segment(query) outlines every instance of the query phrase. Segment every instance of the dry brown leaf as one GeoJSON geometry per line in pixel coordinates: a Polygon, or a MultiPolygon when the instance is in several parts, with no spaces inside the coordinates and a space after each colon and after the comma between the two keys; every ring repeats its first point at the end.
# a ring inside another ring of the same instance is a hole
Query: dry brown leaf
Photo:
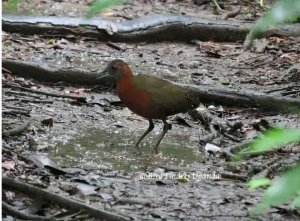
{"type": "Polygon", "coordinates": [[[2,163],[2,168],[6,169],[7,170],[14,170],[15,169],[15,165],[16,165],[15,161],[6,161],[2,163]]]}

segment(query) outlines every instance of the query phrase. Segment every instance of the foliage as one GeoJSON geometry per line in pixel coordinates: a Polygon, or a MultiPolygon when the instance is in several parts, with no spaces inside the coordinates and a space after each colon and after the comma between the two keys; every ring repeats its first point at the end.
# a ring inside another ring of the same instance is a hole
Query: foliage
{"type": "Polygon", "coordinates": [[[292,204],[291,203],[292,208],[300,207],[300,162],[298,165],[285,173],[279,178],[273,181],[270,187],[266,190],[264,194],[263,201],[254,208],[253,212],[256,213],[260,213],[264,211],[266,209],[273,205],[277,205],[284,202],[289,199],[293,199],[292,204]]]}
{"type": "MultiPolygon", "coordinates": [[[[270,186],[265,192],[262,202],[254,209],[254,213],[260,213],[271,206],[280,204],[288,200],[292,200],[291,207],[296,208],[300,207],[300,162],[298,165],[286,172],[279,178],[271,182],[269,179],[263,178],[251,180],[248,184],[251,189],[261,186],[270,186]]],[[[280,0],[274,5],[268,13],[267,13],[256,23],[247,36],[245,43],[247,43],[245,46],[254,39],[270,27],[280,24],[296,22],[300,15],[300,0],[280,0]]],[[[263,136],[259,138],[251,145],[249,150],[241,151],[240,156],[247,154],[255,154],[275,149],[293,142],[300,142],[300,128],[296,129],[274,129],[268,132],[263,136]]]]}
{"type": "MultiPolygon", "coordinates": [[[[271,206],[280,204],[288,200],[292,200],[291,207],[296,208],[300,207],[300,162],[296,166],[285,173],[279,178],[271,182],[269,179],[265,178],[253,179],[248,184],[249,188],[252,189],[262,186],[266,186],[271,185],[265,192],[262,202],[258,206],[254,208],[253,213],[260,213],[271,206]]],[[[251,145],[249,150],[240,152],[242,155],[247,154],[255,154],[279,148],[285,145],[296,142],[300,142],[300,127],[295,129],[275,129],[268,131],[265,135],[260,137],[251,145]]]]}
{"type": "Polygon", "coordinates": [[[17,4],[22,0],[8,0],[4,7],[5,10],[9,12],[14,11],[16,10],[17,4]]]}
{"type": "Polygon", "coordinates": [[[250,154],[254,154],[262,152],[268,151],[279,148],[290,143],[292,143],[300,141],[300,128],[292,129],[284,129],[274,128],[276,129],[269,130],[265,135],[258,138],[255,142],[250,145],[250,149],[245,151],[241,151],[240,154],[245,155],[250,154]]]}
{"type": "Polygon", "coordinates": [[[89,9],[85,16],[88,18],[90,18],[94,16],[100,12],[104,9],[112,6],[115,5],[119,4],[122,1],[120,0],[96,0],[96,1],[89,9]]]}
{"type": "Polygon", "coordinates": [[[276,4],[260,19],[259,19],[253,27],[248,34],[246,38],[246,42],[250,42],[254,39],[260,35],[267,29],[270,27],[286,23],[292,23],[297,21],[297,19],[300,15],[300,1],[298,0],[280,0],[276,2],[276,4]]]}
{"type": "Polygon", "coordinates": [[[258,187],[267,186],[269,186],[271,184],[271,180],[267,178],[255,178],[257,179],[252,179],[252,180],[248,182],[249,189],[254,189],[258,187]]]}

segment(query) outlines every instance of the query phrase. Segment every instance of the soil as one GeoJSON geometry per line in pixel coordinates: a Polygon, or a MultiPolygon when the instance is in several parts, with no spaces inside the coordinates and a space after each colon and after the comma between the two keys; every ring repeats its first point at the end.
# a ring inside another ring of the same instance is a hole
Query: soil
{"type": "MultiPolygon", "coordinates": [[[[97,207],[138,220],[252,220],[250,210],[262,200],[263,190],[248,191],[246,182],[236,178],[224,178],[224,174],[234,174],[249,179],[253,176],[265,176],[275,178],[288,167],[299,161],[299,144],[287,146],[280,151],[238,161],[234,163],[228,161],[220,154],[210,154],[205,151],[201,138],[210,134],[208,126],[194,120],[187,114],[181,114],[169,118],[172,127],[160,145],[161,155],[152,157],[150,149],[162,128],[161,122],[155,121],[156,127],[143,143],[141,156],[134,154],[134,143],[148,126],[148,121],[134,114],[120,103],[112,88],[89,87],[84,85],[69,85],[63,82],[51,84],[17,76],[5,69],[2,76],[3,112],[2,127],[6,130],[20,126],[25,120],[30,119],[30,127],[22,135],[11,137],[3,137],[2,173],[28,183],[44,187],[49,191],[66,195],[66,186],[76,189],[75,194],[70,194],[97,207]],[[11,88],[10,84],[56,93],[87,97],[87,103],[31,93],[11,88]],[[60,174],[55,173],[55,168],[65,172],[60,174]],[[131,199],[131,202],[122,202],[122,198],[131,199]],[[141,200],[133,203],[132,199],[141,200]]],[[[126,60],[134,72],[152,75],[176,82],[201,85],[211,85],[242,90],[246,89],[299,99],[300,81],[290,77],[287,69],[300,61],[298,38],[273,37],[257,41],[253,51],[243,51],[242,42],[232,43],[200,42],[196,41],[183,43],[176,42],[142,43],[117,43],[121,51],[95,39],[67,37],[58,39],[51,36],[28,36],[2,32],[2,58],[46,63],[51,67],[73,68],[78,67],[93,71],[100,72],[110,60],[118,58],[126,60]]],[[[299,127],[300,123],[299,116],[295,113],[264,111],[254,108],[230,107],[221,106],[213,103],[206,105],[212,114],[232,122],[239,121],[244,123],[236,140],[221,135],[209,142],[224,149],[261,134],[265,130],[260,122],[266,122],[273,127],[299,127]]],[[[100,15],[117,21],[137,18],[150,13],[174,13],[215,19],[219,19],[223,15],[217,14],[212,2],[198,6],[191,1],[154,1],[127,1],[123,4],[104,11],[100,15]]],[[[60,1],[44,0],[42,1],[22,1],[14,13],[36,15],[83,16],[92,1],[60,1]]],[[[220,5],[227,10],[233,10],[242,4],[242,12],[234,20],[247,20],[256,19],[263,12],[256,3],[227,1],[220,5]]],[[[269,210],[259,217],[260,220],[300,220],[296,212],[291,211],[287,204],[269,210]]],[[[25,198],[17,195],[11,197],[12,204],[19,209],[27,206],[25,198]]],[[[48,216],[62,210],[49,205],[50,209],[38,208],[39,211],[48,216]]],[[[2,220],[12,220],[8,215],[2,220]]],[[[12,193],[7,191],[6,198],[12,193]]]]}

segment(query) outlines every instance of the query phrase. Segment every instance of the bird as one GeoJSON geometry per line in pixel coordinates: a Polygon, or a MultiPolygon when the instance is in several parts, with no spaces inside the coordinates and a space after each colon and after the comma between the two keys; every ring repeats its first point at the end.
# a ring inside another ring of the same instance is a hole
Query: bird
{"type": "Polygon", "coordinates": [[[129,109],[136,114],[139,115],[148,120],[149,124],[147,129],[138,140],[135,145],[135,147],[140,153],[139,145],[144,138],[154,129],[154,119],[162,120],[163,124],[163,129],[158,137],[153,149],[153,153],[157,154],[159,153],[158,148],[161,141],[165,135],[172,127],[167,121],[167,117],[180,113],[184,113],[199,106],[200,102],[199,98],[196,93],[188,89],[172,83],[166,80],[157,77],[144,74],[133,75],[132,71],[127,63],[120,59],[116,59],[109,62],[105,68],[97,78],[100,79],[109,76],[113,77],[116,83],[116,92],[120,99],[125,105],[129,109]]]}

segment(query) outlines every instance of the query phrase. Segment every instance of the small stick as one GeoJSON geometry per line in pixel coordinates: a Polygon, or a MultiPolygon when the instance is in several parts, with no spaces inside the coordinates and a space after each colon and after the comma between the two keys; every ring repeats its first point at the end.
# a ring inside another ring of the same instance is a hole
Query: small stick
{"type": "Polygon", "coordinates": [[[29,112],[31,111],[17,110],[3,110],[2,112],[3,116],[5,114],[10,115],[14,115],[14,116],[19,114],[21,115],[30,116],[29,112]]]}
{"type": "Polygon", "coordinates": [[[127,49],[122,48],[116,44],[109,41],[109,42],[106,43],[106,45],[110,47],[119,51],[123,51],[122,52],[126,50],[127,49]]]}
{"type": "Polygon", "coordinates": [[[56,219],[52,217],[46,217],[34,215],[29,215],[21,212],[17,210],[8,204],[6,202],[2,201],[2,208],[4,212],[13,217],[16,218],[23,220],[41,221],[55,221],[56,219]]]}
{"type": "Polygon", "coordinates": [[[227,11],[221,8],[216,0],[213,0],[214,3],[218,11],[222,12],[226,12],[227,11]]]}
{"type": "Polygon", "coordinates": [[[86,97],[74,96],[68,95],[64,95],[58,94],[47,92],[37,90],[29,88],[21,87],[22,86],[13,85],[5,83],[4,84],[10,87],[19,89],[25,91],[31,92],[33,93],[40,94],[53,97],[58,97],[63,98],[74,99],[80,101],[86,101],[86,97]]]}
{"type": "Polygon", "coordinates": [[[233,18],[237,16],[241,11],[241,5],[240,7],[233,11],[225,13],[222,17],[222,19],[227,20],[229,18],[233,18]]]}
{"type": "Polygon", "coordinates": [[[150,205],[153,203],[149,200],[140,198],[135,198],[119,197],[121,198],[117,198],[117,203],[125,204],[129,203],[127,204],[135,204],[146,205],[150,205]]]}
{"type": "Polygon", "coordinates": [[[248,177],[243,175],[234,174],[228,173],[223,173],[225,172],[221,173],[221,177],[226,179],[230,179],[234,180],[245,181],[243,182],[247,181],[248,177]]]}
{"type": "Polygon", "coordinates": [[[9,130],[3,130],[2,135],[5,136],[13,136],[21,134],[30,126],[30,120],[27,121],[20,126],[9,130]]]}
{"type": "Polygon", "coordinates": [[[5,108],[18,110],[25,111],[29,113],[31,110],[32,109],[28,109],[24,107],[22,107],[12,106],[4,104],[4,106],[5,108]]]}

